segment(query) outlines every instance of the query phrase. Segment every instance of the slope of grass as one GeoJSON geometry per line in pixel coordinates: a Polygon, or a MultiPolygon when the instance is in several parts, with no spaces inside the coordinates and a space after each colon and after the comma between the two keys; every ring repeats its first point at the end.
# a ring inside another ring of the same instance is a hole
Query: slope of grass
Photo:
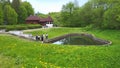
{"type": "Polygon", "coordinates": [[[94,34],[96,36],[103,39],[109,40],[113,42],[112,45],[108,46],[68,46],[70,45],[64,46],[60,46],[52,44],[43,44],[39,42],[26,40],[25,39],[21,39],[17,37],[9,35],[1,34],[0,35],[0,65],[7,68],[7,67],[16,68],[54,68],[71,68],[75,67],[80,68],[116,68],[120,67],[120,41],[120,31],[118,30],[103,30],[105,31],[99,30],[90,30],[88,31],[81,28],[54,28],[50,29],[46,29],[30,32],[28,33],[31,33],[35,35],[46,33],[50,34],[49,35],[49,38],[53,38],[67,33],[80,33],[82,32],[94,34]],[[2,60],[1,58],[2,56],[2,60]],[[3,62],[5,63],[2,63],[3,62]]]}
{"type": "Polygon", "coordinates": [[[30,33],[31,34],[32,33],[34,35],[39,35],[46,34],[46,32],[49,36],[49,38],[53,38],[61,35],[67,34],[72,32],[73,33],[83,32],[85,31],[80,28],[73,28],[75,29],[71,28],[52,28],[50,29],[45,29],[33,31],[29,32],[24,32],[26,33],[30,33]]]}

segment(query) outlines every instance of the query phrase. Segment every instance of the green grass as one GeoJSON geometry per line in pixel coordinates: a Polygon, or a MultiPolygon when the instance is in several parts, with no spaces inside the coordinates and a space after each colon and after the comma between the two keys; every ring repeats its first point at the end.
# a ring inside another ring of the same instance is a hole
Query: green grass
{"type": "Polygon", "coordinates": [[[40,35],[48,33],[49,37],[49,38],[53,38],[61,35],[67,34],[72,32],[72,33],[85,32],[85,30],[83,30],[80,28],[73,28],[75,29],[71,28],[53,28],[49,29],[44,29],[40,30],[42,29],[30,32],[26,32],[24,33],[29,33],[35,35],[33,36],[38,35],[40,35]]]}
{"type": "Polygon", "coordinates": [[[43,44],[39,42],[22,39],[21,38],[10,35],[4,34],[0,34],[0,66],[3,68],[24,68],[65,68],[74,68],[72,67],[81,68],[119,68],[120,66],[120,41],[120,31],[118,30],[90,30],[88,31],[84,29],[80,28],[54,28],[50,29],[46,29],[30,32],[27,33],[31,33],[35,35],[38,34],[40,35],[44,33],[48,33],[49,34],[49,38],[53,38],[67,33],[81,33],[81,32],[94,34],[97,37],[104,39],[109,40],[113,42],[112,45],[108,46],[71,46],[67,45],[63,46],[52,44],[43,44]]]}

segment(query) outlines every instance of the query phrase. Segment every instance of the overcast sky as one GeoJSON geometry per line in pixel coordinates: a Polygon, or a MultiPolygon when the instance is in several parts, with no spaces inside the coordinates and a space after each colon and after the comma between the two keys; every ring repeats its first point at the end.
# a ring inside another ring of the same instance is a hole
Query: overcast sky
{"type": "MultiPolygon", "coordinates": [[[[61,11],[62,5],[72,1],[73,2],[75,1],[73,0],[21,0],[23,1],[27,1],[31,3],[36,13],[37,12],[38,12],[46,14],[50,12],[57,12],[61,11]]],[[[76,0],[79,2],[79,6],[81,6],[85,4],[88,0],[76,0]]]]}

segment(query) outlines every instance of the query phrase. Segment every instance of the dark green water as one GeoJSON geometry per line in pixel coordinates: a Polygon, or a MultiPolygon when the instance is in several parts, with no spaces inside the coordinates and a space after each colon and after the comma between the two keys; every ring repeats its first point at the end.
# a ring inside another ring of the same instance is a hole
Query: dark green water
{"type": "Polygon", "coordinates": [[[63,44],[68,45],[101,45],[101,43],[94,40],[88,37],[82,36],[83,37],[79,36],[70,36],[68,37],[67,37],[53,43],[54,44],[61,44],[65,45],[63,44]]]}

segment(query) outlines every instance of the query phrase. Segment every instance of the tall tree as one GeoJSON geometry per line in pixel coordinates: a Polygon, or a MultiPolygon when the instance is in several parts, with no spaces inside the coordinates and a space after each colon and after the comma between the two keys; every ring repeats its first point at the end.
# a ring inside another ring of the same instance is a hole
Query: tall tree
{"type": "Polygon", "coordinates": [[[34,9],[33,9],[31,4],[28,2],[26,1],[21,4],[26,8],[27,12],[27,16],[34,15],[34,9]]]}
{"type": "Polygon", "coordinates": [[[3,9],[5,5],[10,5],[10,0],[0,0],[0,3],[2,6],[3,9]]]}
{"type": "Polygon", "coordinates": [[[1,4],[0,5],[0,25],[3,24],[3,19],[4,21],[3,16],[3,12],[1,4]]]}
{"type": "Polygon", "coordinates": [[[19,8],[21,4],[21,0],[12,0],[12,6],[18,14],[19,11],[19,8]]]}
{"type": "Polygon", "coordinates": [[[92,17],[93,13],[92,12],[91,4],[92,3],[88,2],[80,9],[79,16],[79,18],[78,18],[82,27],[84,27],[90,25],[92,22],[92,17]]]}
{"type": "Polygon", "coordinates": [[[72,19],[74,8],[74,3],[72,2],[70,2],[65,5],[63,5],[61,13],[61,21],[64,26],[70,26],[72,23],[72,19]]]}
{"type": "Polygon", "coordinates": [[[17,18],[18,16],[14,9],[9,5],[6,5],[4,8],[4,17],[5,15],[4,19],[6,23],[7,24],[8,24],[12,25],[17,23],[17,18]]]}
{"type": "Polygon", "coordinates": [[[18,16],[19,14],[18,18],[19,24],[21,23],[25,23],[25,19],[27,18],[27,11],[24,6],[21,5],[19,8],[19,11],[18,16]]]}
{"type": "Polygon", "coordinates": [[[67,13],[68,11],[70,14],[71,15],[74,9],[74,3],[73,2],[69,2],[66,6],[67,13]]]}

